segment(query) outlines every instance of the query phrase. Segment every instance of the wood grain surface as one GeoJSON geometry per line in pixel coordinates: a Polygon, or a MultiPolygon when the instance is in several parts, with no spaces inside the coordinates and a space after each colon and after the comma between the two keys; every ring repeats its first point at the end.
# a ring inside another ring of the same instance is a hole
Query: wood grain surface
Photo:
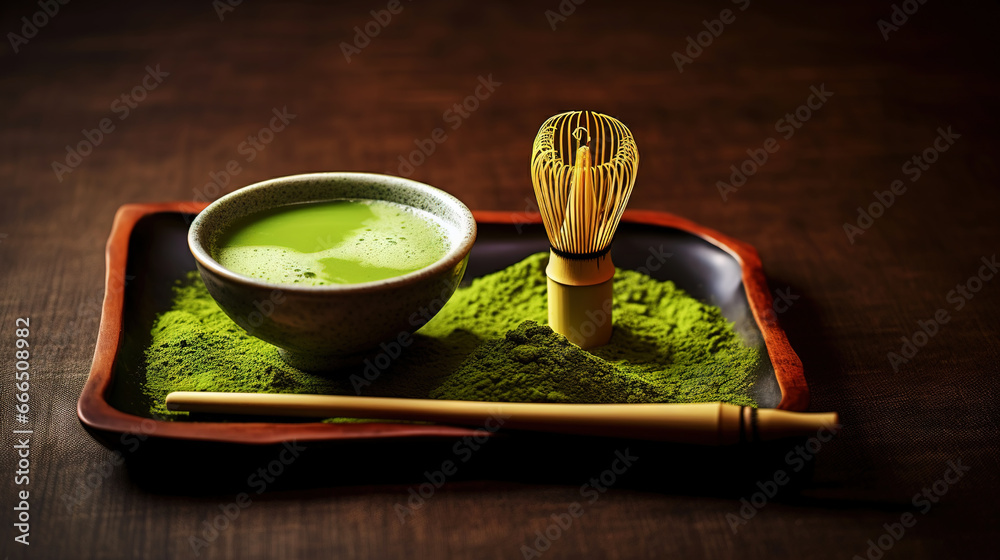
{"type": "Polygon", "coordinates": [[[5,442],[0,452],[0,556],[12,558],[639,558],[643,557],[960,558],[994,556],[1000,494],[997,399],[1000,280],[990,269],[1000,236],[998,80],[995,2],[897,2],[896,29],[879,30],[879,19],[893,23],[894,2],[569,2],[557,2],[242,2],[219,15],[220,2],[70,2],[48,17],[36,1],[4,2],[0,16],[7,43],[0,50],[0,424],[5,442]],[[487,443],[381,442],[305,448],[165,445],[86,432],[74,411],[93,354],[103,294],[104,245],[115,211],[122,203],[210,199],[258,180],[307,171],[352,170],[404,174],[449,191],[477,210],[530,210],[529,147],[539,124],[553,113],[576,108],[596,109],[620,118],[635,134],[642,158],[630,208],[671,211],[756,246],[780,306],[775,312],[805,366],[813,410],[837,410],[845,427],[838,438],[723,450],[566,438],[509,437],[487,443]],[[30,317],[30,418],[25,425],[15,420],[16,320],[30,317]],[[15,430],[29,427],[31,484],[18,486],[15,430]],[[30,491],[30,547],[15,542],[20,490],[30,491]],[[742,184],[731,184],[732,171],[754,155],[762,162],[742,184]],[[676,59],[700,35],[704,44],[679,71],[676,59]],[[843,225],[858,225],[858,207],[874,214],[853,237],[843,225]]]}

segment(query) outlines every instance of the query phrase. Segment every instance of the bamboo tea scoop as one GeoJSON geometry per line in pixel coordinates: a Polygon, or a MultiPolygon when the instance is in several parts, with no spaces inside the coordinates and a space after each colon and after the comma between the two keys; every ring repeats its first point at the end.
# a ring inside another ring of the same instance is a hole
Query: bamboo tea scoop
{"type": "Polygon", "coordinates": [[[396,398],[254,393],[174,392],[166,396],[168,410],[213,413],[315,417],[346,417],[391,420],[421,421],[472,426],[482,426],[594,436],[600,436],[707,445],[719,445],[817,435],[824,430],[834,434],[839,428],[837,413],[802,413],[771,409],[757,409],[721,403],[663,404],[578,404],[510,403],[396,398]]]}

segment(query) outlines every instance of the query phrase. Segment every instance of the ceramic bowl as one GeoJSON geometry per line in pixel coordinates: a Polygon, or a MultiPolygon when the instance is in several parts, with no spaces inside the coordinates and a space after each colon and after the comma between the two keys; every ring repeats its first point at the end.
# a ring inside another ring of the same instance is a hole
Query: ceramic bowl
{"type": "Polygon", "coordinates": [[[476,223],[470,210],[456,198],[434,187],[404,178],[368,173],[332,172],[282,177],[247,186],[216,200],[196,216],[189,229],[188,243],[208,291],[225,313],[250,334],[278,347],[287,364],[316,372],[359,363],[379,347],[391,356],[408,343],[408,337],[444,306],[462,280],[476,235],[476,223]],[[215,260],[217,242],[230,225],[244,216],[283,205],[335,199],[365,199],[395,202],[429,212],[441,221],[447,241],[447,254],[432,264],[416,271],[383,280],[348,285],[306,286],[272,283],[228,270],[215,260]]]}

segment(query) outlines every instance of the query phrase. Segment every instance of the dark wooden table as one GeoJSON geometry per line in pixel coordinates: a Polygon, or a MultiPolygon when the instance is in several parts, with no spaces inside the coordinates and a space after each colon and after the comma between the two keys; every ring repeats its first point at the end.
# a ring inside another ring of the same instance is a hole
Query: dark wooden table
{"type": "Polygon", "coordinates": [[[0,554],[12,558],[175,558],[328,557],[604,558],[661,557],[953,558],[994,554],[999,492],[997,400],[1000,279],[982,261],[996,261],[999,225],[996,5],[943,2],[889,2],[580,2],[298,2],[201,2],[70,2],[48,17],[36,1],[4,3],[1,27],[9,40],[0,53],[0,298],[0,423],[3,427],[0,554]],[[275,457],[278,449],[224,450],[183,445],[129,455],[124,463],[78,423],[75,406],[93,354],[103,290],[103,247],[116,207],[129,202],[208,199],[262,179],[308,171],[355,170],[404,174],[454,193],[472,208],[522,210],[531,202],[528,161],[532,137],[546,116],[575,107],[617,115],[633,129],[643,157],[631,207],[671,211],[749,242],[760,251],[771,285],[791,302],[779,318],[805,365],[814,410],[838,410],[845,426],[839,437],[796,455],[795,442],[746,451],[631,445],[639,460],[592,504],[580,486],[610,466],[620,443],[579,440],[492,442],[404,523],[394,509],[452,452],[438,442],[398,442],[308,450],[231,522],[221,517],[246,487],[246,476],[275,457]],[[31,324],[30,485],[16,485],[15,323],[24,316],[31,324]],[[17,490],[30,489],[30,547],[16,543],[17,490]],[[767,145],[773,150],[743,183],[731,171],[767,145]],[[446,137],[429,156],[410,155],[439,127],[446,137]],[[576,501],[585,509],[565,530],[554,525],[576,501]],[[778,471],[791,477],[775,496],[764,495],[778,471]],[[287,125],[272,119],[275,111],[292,113],[287,125]]]}

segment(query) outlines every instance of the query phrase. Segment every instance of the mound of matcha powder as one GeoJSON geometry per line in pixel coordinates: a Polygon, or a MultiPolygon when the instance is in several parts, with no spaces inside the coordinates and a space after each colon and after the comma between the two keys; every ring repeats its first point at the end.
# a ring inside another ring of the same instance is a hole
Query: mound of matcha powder
{"type": "Polygon", "coordinates": [[[219,309],[194,271],[176,286],[172,308],[156,317],[146,355],[144,391],[152,414],[182,420],[187,414],[165,410],[165,394],[177,390],[247,392],[309,393],[520,402],[634,403],[639,402],[724,402],[755,406],[750,391],[761,356],[757,350],[745,345],[718,308],[699,302],[673,285],[634,271],[616,270],[614,289],[614,331],[609,345],[584,351],[547,327],[545,263],[548,255],[541,252],[503,270],[474,280],[470,285],[459,289],[441,311],[413,336],[413,342],[384,371],[364,366],[318,375],[286,366],[274,347],[247,334],[219,309]]]}

